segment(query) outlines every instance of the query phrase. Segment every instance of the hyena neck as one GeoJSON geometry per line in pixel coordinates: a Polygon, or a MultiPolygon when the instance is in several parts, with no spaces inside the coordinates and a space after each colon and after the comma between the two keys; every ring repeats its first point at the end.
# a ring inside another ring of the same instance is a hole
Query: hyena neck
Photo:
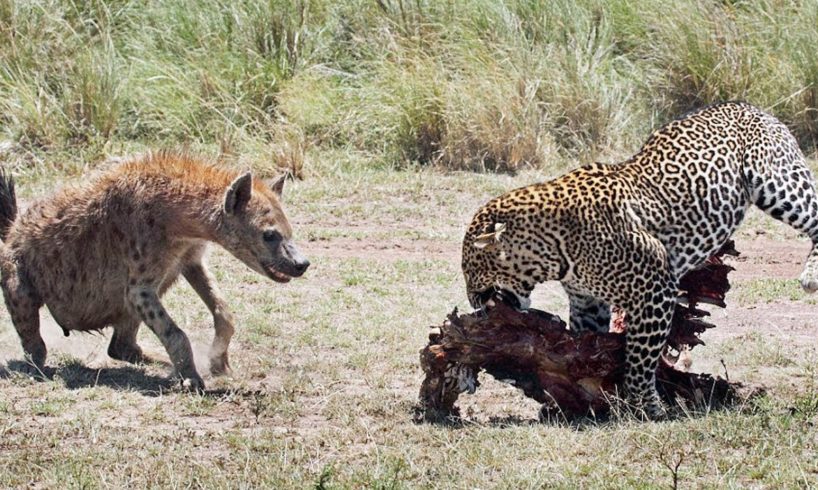
{"type": "MultiPolygon", "coordinates": [[[[148,200],[153,202],[147,205],[153,209],[146,209],[148,220],[155,220],[164,222],[168,235],[184,239],[194,239],[218,242],[219,232],[221,227],[222,217],[224,187],[218,183],[190,182],[173,179],[153,187],[157,192],[148,200]]],[[[140,207],[137,201],[136,207],[140,207]]]]}

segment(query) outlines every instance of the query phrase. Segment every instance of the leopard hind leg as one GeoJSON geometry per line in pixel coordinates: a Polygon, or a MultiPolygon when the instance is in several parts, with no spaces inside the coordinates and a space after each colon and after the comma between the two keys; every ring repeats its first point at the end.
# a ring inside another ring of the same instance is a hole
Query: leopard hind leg
{"type": "Polygon", "coordinates": [[[586,331],[597,332],[608,332],[611,318],[611,310],[610,305],[590,295],[578,291],[566,284],[562,284],[569,298],[570,318],[569,325],[571,330],[575,332],[582,332],[586,331]]]}
{"type": "Polygon", "coordinates": [[[815,180],[801,156],[775,166],[774,171],[763,177],[759,175],[752,175],[753,190],[752,188],[753,203],[774,218],[787,224],[808,236],[812,242],[812,246],[799,279],[804,290],[811,293],[818,291],[818,197],[815,190],[815,180]]]}

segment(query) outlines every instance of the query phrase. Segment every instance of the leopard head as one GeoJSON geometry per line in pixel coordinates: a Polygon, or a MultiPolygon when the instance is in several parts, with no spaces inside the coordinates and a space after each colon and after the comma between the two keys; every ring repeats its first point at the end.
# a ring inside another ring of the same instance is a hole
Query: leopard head
{"type": "Polygon", "coordinates": [[[568,265],[559,245],[550,233],[542,233],[538,228],[543,224],[529,215],[528,207],[515,210],[513,206],[505,205],[499,206],[497,199],[483,207],[474,217],[464,237],[462,248],[462,267],[468,299],[473,308],[482,310],[490,299],[497,298],[520,310],[530,307],[530,295],[537,283],[564,277],[568,265]]]}

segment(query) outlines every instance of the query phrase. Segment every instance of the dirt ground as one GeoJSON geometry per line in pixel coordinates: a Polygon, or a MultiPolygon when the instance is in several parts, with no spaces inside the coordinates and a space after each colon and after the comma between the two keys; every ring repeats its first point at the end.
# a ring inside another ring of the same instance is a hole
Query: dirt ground
{"type": "MultiPolygon", "coordinates": [[[[717,415],[673,423],[682,425],[643,424],[581,430],[537,424],[537,405],[506,385],[487,379],[475,396],[462,396],[459,404],[468,424],[460,428],[418,426],[411,421],[421,378],[417,352],[425,345],[428,326],[439,324],[453,307],[467,308],[459,272],[460,236],[473,208],[510,182],[477,182],[474,194],[456,201],[446,201],[454,177],[431,183],[419,175],[418,180],[363,184],[320,206],[309,200],[289,210],[305,251],[314,265],[305,278],[280,287],[258,277],[220,250],[211,254],[212,269],[237,317],[237,333],[230,350],[233,374],[223,378],[206,378],[209,390],[205,396],[185,394],[171,377],[166,353],[150,332],[140,331],[140,345],[156,362],[134,366],[109,359],[105,353],[110,333],[64,335],[43,308],[41,329],[50,353],[45,382],[27,375],[21,349],[5,308],[0,309],[0,486],[61,487],[67,481],[74,486],[352,488],[597,486],[609,481],[624,487],[667,476],[666,464],[650,458],[622,467],[622,454],[650,453],[681,433],[712,433],[717,415]],[[408,197],[386,210],[359,207],[374,196],[401,192],[412,188],[408,197]],[[337,216],[360,213],[352,222],[337,216]],[[429,212],[428,201],[439,201],[429,212]],[[450,463],[440,467],[440,456],[450,463]]],[[[810,244],[752,223],[739,234],[735,245],[742,255],[728,260],[735,268],[726,309],[711,308],[715,328],[703,336],[707,345],[694,350],[692,369],[766,386],[789,407],[814,385],[818,304],[797,289],[797,279],[810,244]]],[[[761,486],[815,480],[815,437],[775,451],[799,453],[790,473],[766,464],[771,449],[757,441],[725,453],[718,464],[696,467],[697,449],[684,450],[689,479],[705,486],[727,481],[739,486],[760,478],[761,486]]],[[[186,285],[180,285],[163,299],[171,314],[191,338],[198,361],[204,360],[212,334],[208,312],[186,285]]],[[[547,284],[536,289],[532,305],[565,317],[567,305],[559,285],[547,284]]],[[[742,437],[766,438],[770,428],[745,429],[754,416],[723,415],[742,437]]],[[[720,439],[714,439],[710,452],[725,449],[720,439]]]]}
{"type": "MultiPolygon", "coordinates": [[[[818,311],[818,304],[774,298],[770,301],[752,305],[739,305],[728,296],[727,309],[710,308],[712,321],[719,327],[706,333],[705,341],[728,342],[752,332],[760,332],[772,339],[808,348],[818,345],[815,340],[818,335],[818,322],[814,321],[818,311]]],[[[434,259],[451,263],[452,269],[459,266],[460,244],[420,240],[409,242],[398,239],[373,244],[357,239],[338,238],[304,243],[301,247],[304,253],[318,261],[324,258],[339,258],[381,262],[393,262],[397,260],[421,260],[434,259]]],[[[736,268],[729,276],[734,290],[747,281],[762,279],[792,280],[798,277],[809,249],[809,243],[775,240],[761,237],[753,239],[738,239],[736,247],[742,256],[727,258],[727,263],[736,268]]],[[[110,330],[89,334],[73,334],[67,338],[44,309],[41,315],[43,337],[49,349],[49,356],[65,355],[81,360],[88,368],[95,369],[118,363],[109,359],[105,351],[110,337],[110,330]]],[[[5,363],[22,360],[22,353],[16,333],[12,328],[5,328],[0,337],[0,362],[5,363]]],[[[562,295],[558,284],[540,285],[532,297],[535,305],[540,298],[550,298],[562,295]]],[[[207,343],[196,343],[197,362],[207,354],[207,343]]],[[[158,344],[153,352],[147,352],[158,359],[166,359],[166,354],[158,344]]],[[[564,319],[568,312],[557,311],[564,319]]],[[[3,319],[8,321],[7,313],[3,312],[3,319]]],[[[709,362],[706,355],[702,362],[709,362]]]]}
{"type": "MultiPolygon", "coordinates": [[[[744,339],[761,337],[767,345],[790,345],[800,352],[806,351],[814,353],[818,347],[818,321],[818,306],[813,302],[789,301],[785,298],[771,298],[755,304],[740,304],[729,296],[726,309],[710,307],[711,320],[718,328],[708,331],[703,338],[706,343],[724,346],[729,351],[729,346],[740,344],[744,339]]],[[[452,269],[459,266],[460,244],[418,240],[408,243],[399,239],[372,244],[358,239],[337,238],[302,244],[303,251],[315,261],[324,258],[358,259],[362,261],[393,262],[397,260],[426,260],[430,258],[451,263],[452,269]]],[[[760,237],[752,239],[738,239],[736,248],[742,253],[740,257],[726,259],[736,270],[729,275],[734,289],[739,289],[747,282],[761,279],[791,281],[799,275],[810,246],[805,242],[781,241],[760,237]]],[[[123,364],[107,357],[106,350],[111,332],[107,330],[92,334],[73,334],[67,338],[44,309],[42,315],[42,333],[52,358],[74,358],[90,370],[99,370],[123,364]]],[[[694,353],[693,371],[724,375],[726,367],[733,378],[743,370],[742,366],[724,366],[722,357],[706,347],[699,347],[694,353]]],[[[23,358],[18,338],[12,328],[5,328],[0,338],[0,374],[19,367],[23,358]]],[[[750,373],[751,381],[764,386],[786,382],[787,373],[773,368],[750,373]]],[[[472,415],[478,413],[504,415],[502,406],[492,407],[492,394],[484,394],[479,403],[469,403],[468,398],[461,399],[472,415]]],[[[194,352],[200,371],[206,372],[207,332],[193,338],[194,352]]],[[[534,296],[534,304],[560,297],[563,291],[555,284],[540,285],[534,296]]],[[[145,352],[157,360],[156,365],[171,370],[166,354],[160,345],[152,344],[145,352]]],[[[247,391],[262,390],[277,383],[273,376],[245,383],[247,391]]],[[[170,388],[172,384],[157,372],[156,387],[170,388]]],[[[416,394],[417,386],[409,384],[402,395],[410,398],[416,394]]],[[[556,313],[567,319],[566,307],[557,300],[556,313]]],[[[308,424],[314,428],[321,423],[312,419],[308,424]]],[[[12,396],[7,385],[2,392],[12,396]]],[[[417,325],[421,332],[425,325],[417,325]]]]}

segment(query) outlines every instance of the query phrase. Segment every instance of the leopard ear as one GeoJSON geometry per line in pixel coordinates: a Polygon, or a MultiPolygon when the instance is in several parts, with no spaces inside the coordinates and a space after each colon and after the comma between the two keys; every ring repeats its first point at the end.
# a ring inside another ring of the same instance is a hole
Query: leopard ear
{"type": "Polygon", "coordinates": [[[505,223],[498,223],[493,224],[493,231],[481,234],[475,238],[473,245],[475,248],[482,249],[490,248],[500,241],[502,235],[506,229],[505,223]]]}

